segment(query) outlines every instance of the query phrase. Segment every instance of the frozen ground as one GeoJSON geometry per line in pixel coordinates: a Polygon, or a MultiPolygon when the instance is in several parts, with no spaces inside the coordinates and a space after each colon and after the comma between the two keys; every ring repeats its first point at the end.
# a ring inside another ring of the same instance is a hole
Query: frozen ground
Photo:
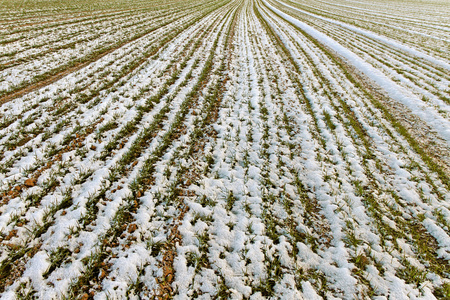
{"type": "Polygon", "coordinates": [[[450,299],[450,15],[447,1],[261,0],[69,1],[3,1],[0,9],[0,297],[4,299],[218,299],[450,299]]]}

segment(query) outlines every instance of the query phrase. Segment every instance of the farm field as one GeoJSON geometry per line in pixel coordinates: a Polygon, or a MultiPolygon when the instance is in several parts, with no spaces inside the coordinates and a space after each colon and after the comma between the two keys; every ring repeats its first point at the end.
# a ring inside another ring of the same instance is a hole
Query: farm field
{"type": "Polygon", "coordinates": [[[450,6],[447,0],[211,0],[124,0],[24,1],[0,0],[0,299],[236,299],[450,299],[450,6]]]}

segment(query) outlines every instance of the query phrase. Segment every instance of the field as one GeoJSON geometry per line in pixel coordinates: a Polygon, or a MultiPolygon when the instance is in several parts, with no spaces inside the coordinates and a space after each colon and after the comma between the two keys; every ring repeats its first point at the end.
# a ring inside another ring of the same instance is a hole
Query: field
{"type": "Polygon", "coordinates": [[[22,1],[0,0],[0,299],[372,299],[450,299],[450,8],[447,0],[211,0],[76,0],[72,1],[38,0],[22,1]]]}

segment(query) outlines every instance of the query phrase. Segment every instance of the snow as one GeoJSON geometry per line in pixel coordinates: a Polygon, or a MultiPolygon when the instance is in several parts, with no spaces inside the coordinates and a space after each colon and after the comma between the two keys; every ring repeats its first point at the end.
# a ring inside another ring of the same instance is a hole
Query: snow
{"type": "Polygon", "coordinates": [[[382,88],[393,99],[407,106],[411,111],[429,124],[433,130],[439,133],[441,137],[445,139],[450,145],[450,121],[437,114],[436,111],[422,103],[416,96],[396,84],[377,69],[367,63],[357,55],[341,45],[331,38],[303,22],[300,21],[281,11],[264,1],[265,5],[277,14],[300,28],[310,35],[335,51],[382,88]]]}
{"type": "MultiPolygon", "coordinates": [[[[11,276],[0,282],[1,299],[16,299],[28,293],[47,300],[94,292],[94,299],[151,299],[165,294],[175,299],[214,299],[225,294],[232,299],[361,299],[373,291],[372,299],[435,299],[436,290],[449,280],[441,265],[450,259],[450,210],[445,158],[432,156],[443,172],[438,173],[360,87],[348,78],[348,73],[316,41],[335,52],[387,92],[387,98],[403,103],[437,132],[425,132],[437,145],[420,146],[425,153],[448,148],[450,127],[445,99],[450,77],[441,71],[448,68],[446,55],[435,51],[445,30],[427,15],[408,31],[414,37],[410,43],[379,32],[381,25],[391,29],[418,18],[415,10],[387,12],[378,2],[306,1],[303,5],[319,13],[309,13],[287,5],[292,14],[282,12],[283,2],[253,1],[175,1],[168,5],[162,2],[141,3],[144,11],[136,10],[135,3],[121,3],[127,10],[89,16],[79,11],[70,22],[59,24],[58,11],[50,12],[44,18],[56,27],[25,23],[23,36],[10,30],[15,16],[6,13],[0,31],[15,40],[1,45],[8,55],[0,56],[0,64],[12,62],[14,66],[0,71],[0,88],[32,79],[32,75],[66,64],[72,55],[85,55],[116,40],[124,44],[89,64],[39,88],[0,104],[0,263],[11,267],[11,276]],[[341,4],[371,13],[367,20],[349,13],[349,23],[344,23],[341,9],[330,10],[326,17],[318,14],[341,4]],[[152,30],[132,42],[125,42],[129,34],[147,29],[152,30]],[[434,249],[424,254],[421,239],[431,239],[434,249]],[[405,272],[418,272],[422,279],[416,286],[405,272]],[[437,44],[411,46],[418,37],[437,44]],[[98,272],[88,272],[100,254],[102,259],[95,268],[98,272]],[[60,49],[65,43],[76,42],[74,49],[60,49]],[[311,24],[301,18],[318,19],[321,25],[311,24]],[[80,101],[80,93],[97,95],[80,101]],[[87,283],[83,288],[76,286],[80,279],[87,283]],[[27,59],[17,65],[13,62],[21,57],[27,59]],[[58,110],[66,104],[71,105],[67,111],[58,110]],[[90,26],[99,26],[97,36],[90,26]],[[373,28],[366,27],[373,16],[373,28]],[[37,179],[30,187],[29,178],[37,179]]],[[[412,138],[421,139],[420,133],[410,131],[412,138]]],[[[428,6],[424,3],[414,3],[414,8],[428,6]]],[[[403,114],[401,107],[391,113],[403,114]]]]}
{"type": "Polygon", "coordinates": [[[426,54],[422,52],[412,48],[406,45],[401,44],[396,41],[391,39],[377,34],[340,21],[335,20],[318,15],[307,12],[308,11],[301,10],[285,3],[278,1],[277,2],[288,8],[293,9],[307,15],[312,16],[315,18],[329,22],[343,27],[351,30],[357,33],[362,34],[370,38],[375,39],[393,47],[409,53],[419,58],[425,59],[450,71],[450,64],[446,62],[426,54]]]}

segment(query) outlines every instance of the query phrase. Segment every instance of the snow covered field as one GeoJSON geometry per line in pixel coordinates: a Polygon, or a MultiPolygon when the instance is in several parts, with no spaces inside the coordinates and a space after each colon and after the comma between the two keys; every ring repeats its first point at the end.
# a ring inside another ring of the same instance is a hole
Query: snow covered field
{"type": "Polygon", "coordinates": [[[450,7],[447,0],[291,0],[127,0],[23,1],[2,0],[0,8],[0,299],[9,299],[351,299],[450,299],[450,7]]]}

